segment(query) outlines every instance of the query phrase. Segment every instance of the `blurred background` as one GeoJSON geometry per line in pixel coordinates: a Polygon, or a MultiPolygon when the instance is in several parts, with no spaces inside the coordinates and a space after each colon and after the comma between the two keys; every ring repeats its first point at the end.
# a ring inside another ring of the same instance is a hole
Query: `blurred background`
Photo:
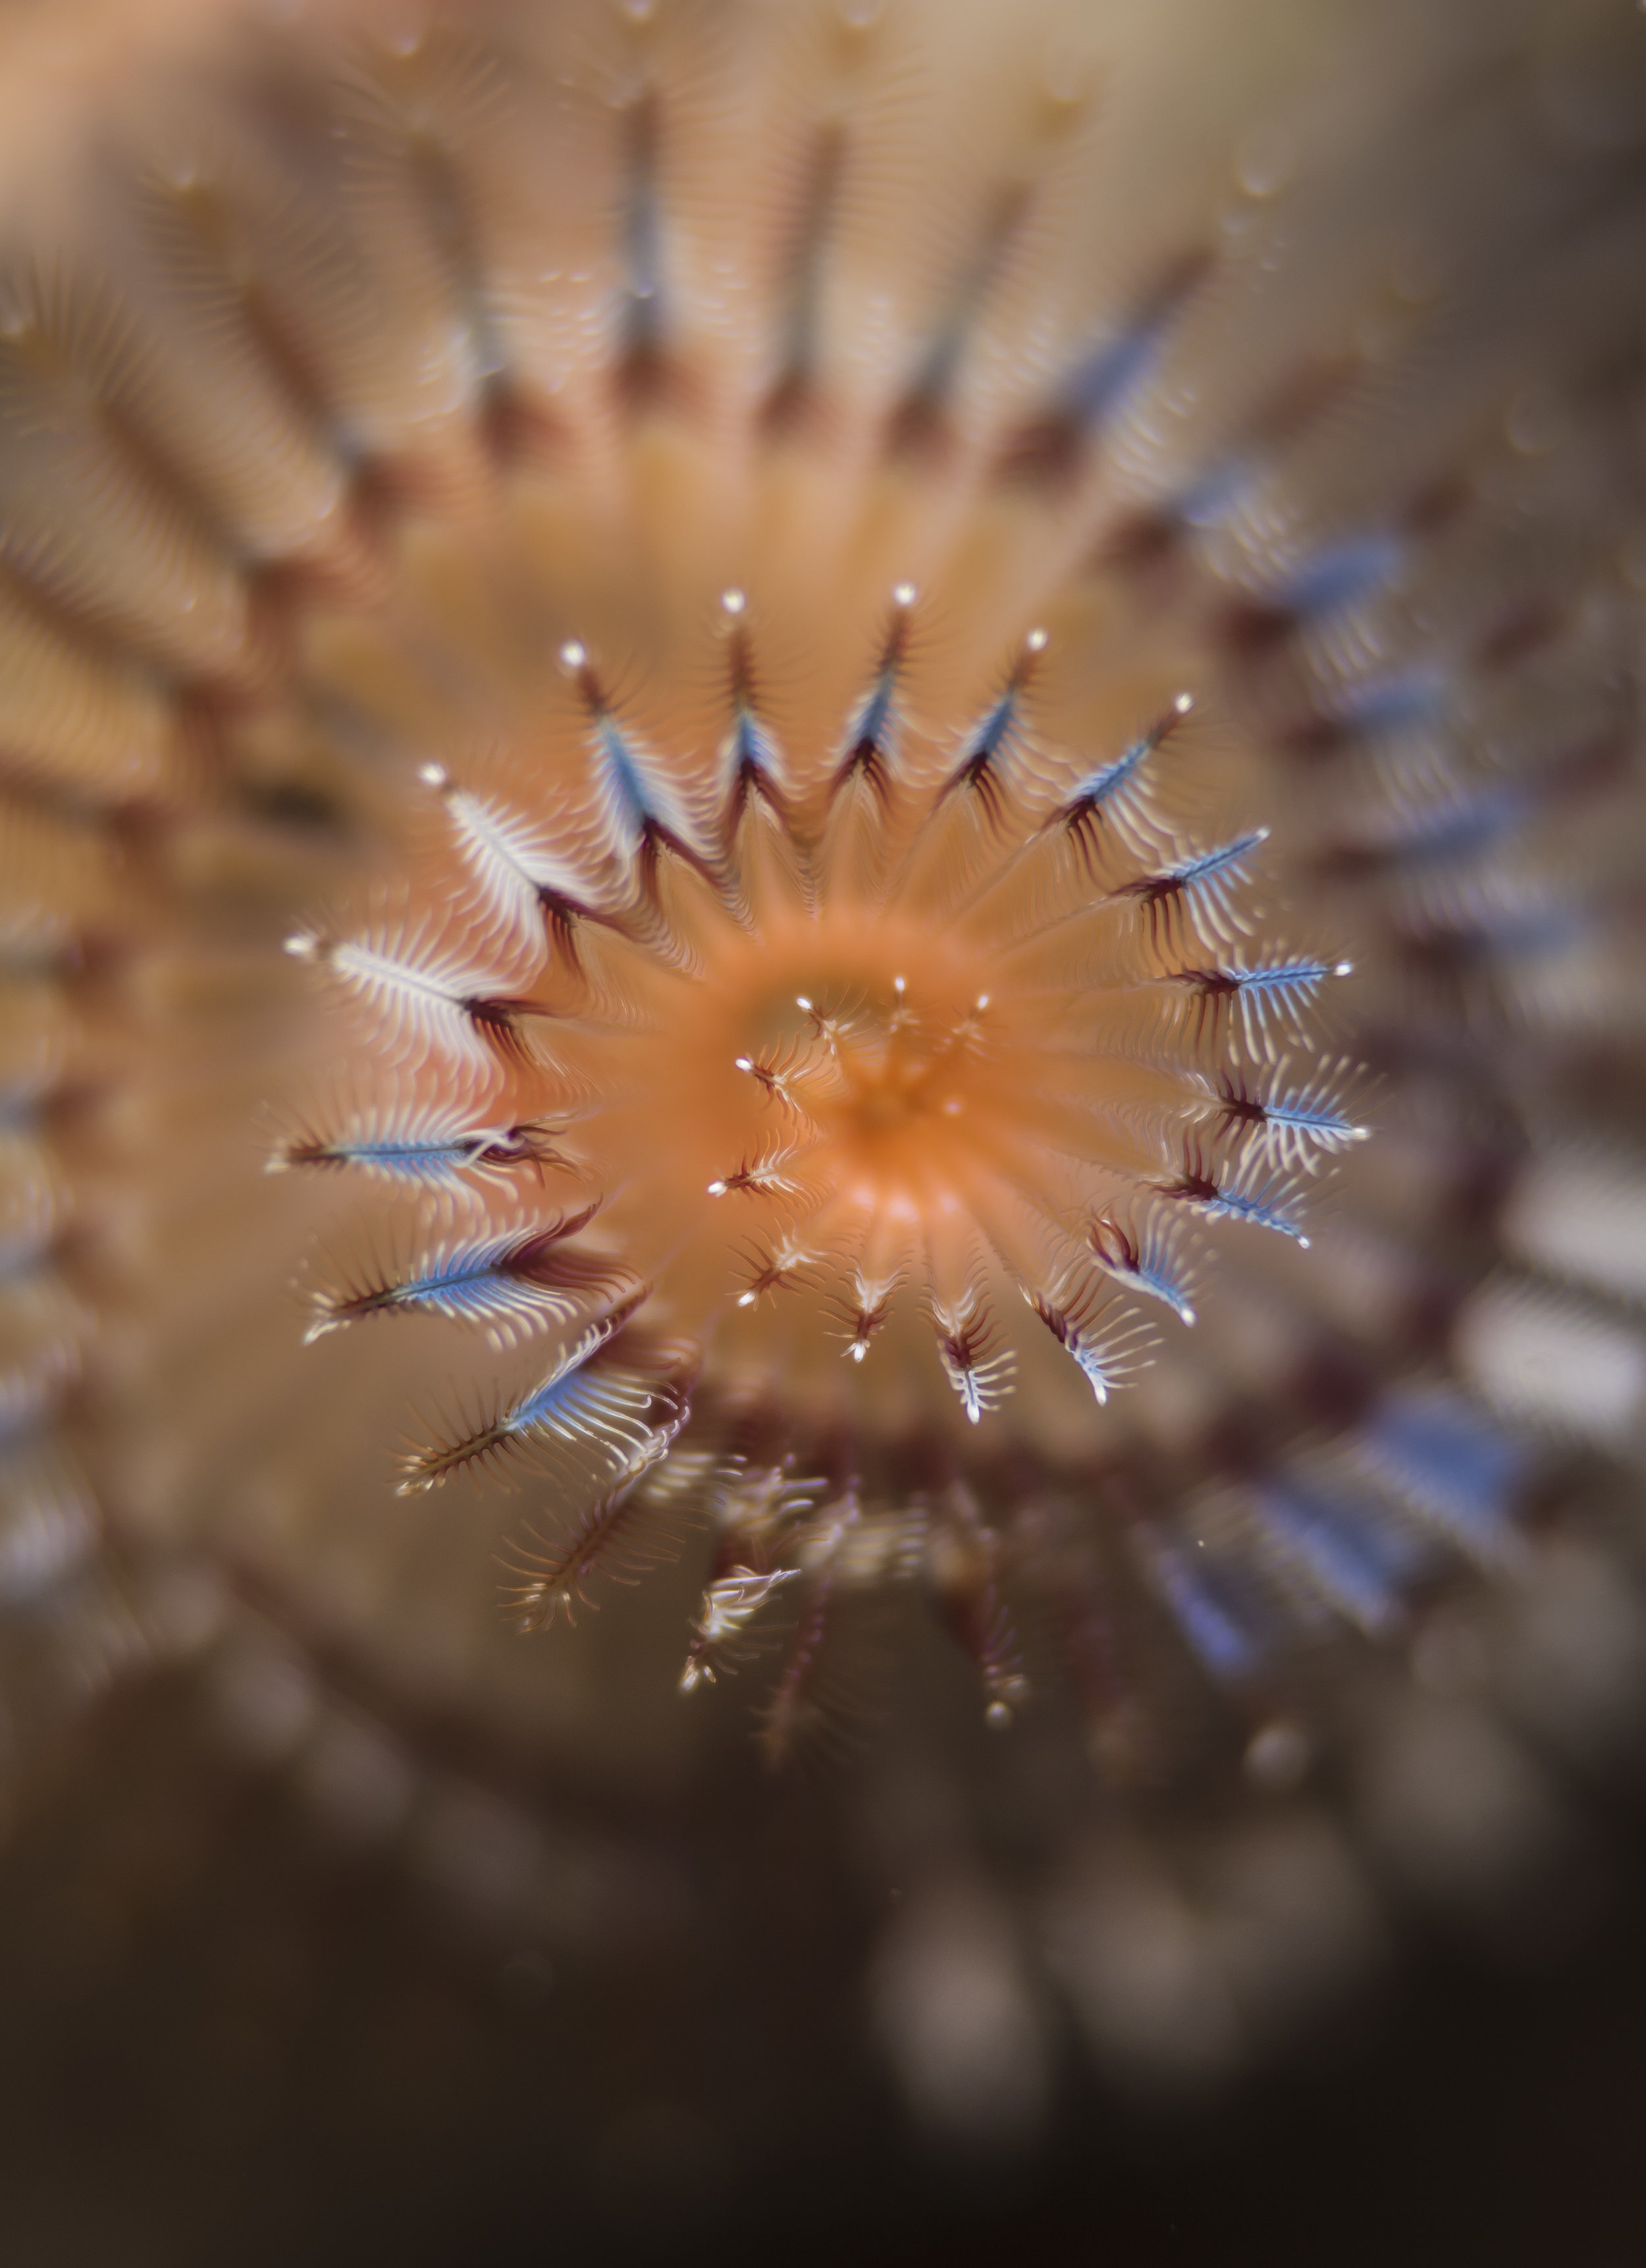
{"type": "Polygon", "coordinates": [[[766,1816],[735,1848],[782,1896],[765,1933],[735,1947],[735,1986],[690,2004],[689,1953],[656,1941],[617,1981],[585,1965],[505,1952],[444,1916],[396,1865],[340,1855],[271,1771],[248,1772],[201,1731],[199,1695],[177,1679],[102,1717],[9,1846],[5,1893],[4,2216],[10,2256],[28,2262],[338,2259],[391,2250],[411,2260],[648,2259],[700,2252],[739,2261],[766,2257],[1065,2261],[1106,2247],[1135,2262],[1483,2259],[1620,2267],[1641,2257],[1642,2026],[1646,2009],[1638,1822],[1623,1808],[1609,1821],[1618,1869],[1611,1898],[1578,1942],[1517,1962],[1420,1934],[1374,2003],[1282,2069],[1202,2099],[1143,2107],[1093,2080],[1067,2051],[1048,2129],[1019,2150],[922,2146],[852,2003],[824,1999],[813,1982],[819,1910],[837,1961],[865,1958],[884,1918],[828,1859],[810,1795],[752,1782],[728,1793],[766,1816]]]}

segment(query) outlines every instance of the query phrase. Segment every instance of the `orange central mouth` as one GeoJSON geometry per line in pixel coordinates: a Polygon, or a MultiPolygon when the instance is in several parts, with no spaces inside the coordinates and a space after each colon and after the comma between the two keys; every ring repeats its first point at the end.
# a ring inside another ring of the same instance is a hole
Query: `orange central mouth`
{"type": "Polygon", "coordinates": [[[840,1045],[841,1094],[819,1105],[819,1119],[847,1177],[918,1205],[922,1190],[953,1183],[957,1150],[965,1143],[961,1123],[968,1119],[976,1099],[980,1060],[988,1051],[980,1014],[945,1017],[932,1031],[922,1032],[900,996],[889,1027],[861,1022],[840,1045]]]}
{"type": "Polygon", "coordinates": [[[987,992],[975,987],[975,969],[942,938],[860,906],[773,921],[753,937],[704,908],[716,932],[698,970],[661,977],[642,1034],[619,1046],[645,1058],[651,1094],[670,1096],[668,1144],[656,1143],[658,1104],[614,1113],[601,1145],[635,1144],[633,1178],[613,1213],[672,1226],[671,1291],[696,1329],[724,1292],[725,1256],[745,1226],[711,1199],[761,1200],[775,1219],[808,1218],[812,1243],[835,1249],[883,1222],[881,1241],[931,1241],[978,1178],[977,1138],[1009,1049],[1004,1032],[988,1027],[987,992]]]}

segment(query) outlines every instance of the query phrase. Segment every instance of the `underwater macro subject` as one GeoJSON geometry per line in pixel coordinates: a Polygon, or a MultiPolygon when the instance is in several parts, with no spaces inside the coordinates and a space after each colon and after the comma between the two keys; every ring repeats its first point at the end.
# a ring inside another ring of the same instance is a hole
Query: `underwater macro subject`
{"type": "Polygon", "coordinates": [[[334,0],[9,3],[0,11],[0,1728],[9,1791],[0,1906],[35,2227],[204,2260],[271,2176],[259,2136],[380,2132],[296,2184],[288,2229],[370,2194],[391,2132],[473,2169],[525,2161],[552,2127],[570,2218],[616,2245],[838,2154],[841,2210],[968,2156],[1008,2183],[1083,2118],[1204,2119],[1364,2022],[1420,1940],[1520,1968],[1570,1950],[1604,1910],[1646,1718],[1642,610],[1646,578],[1646,16],[1617,0],[334,0]],[[203,2114],[238,2136],[187,2200],[159,2173],[203,2114]],[[72,2209],[73,2099],[123,2104],[96,2146],[106,2176],[72,2209]]]}

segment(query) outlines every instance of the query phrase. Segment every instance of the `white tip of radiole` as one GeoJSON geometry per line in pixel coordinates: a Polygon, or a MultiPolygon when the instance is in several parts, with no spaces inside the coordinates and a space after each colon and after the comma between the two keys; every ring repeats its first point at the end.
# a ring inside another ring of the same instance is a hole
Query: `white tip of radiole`
{"type": "Polygon", "coordinates": [[[903,581],[894,585],[892,594],[893,601],[899,608],[906,610],[913,607],[918,597],[917,588],[912,582],[903,581]]]}
{"type": "Polygon", "coordinates": [[[319,951],[319,939],[311,934],[298,932],[289,936],[283,942],[283,949],[287,954],[301,959],[313,959],[319,951]]]}
{"type": "Polygon", "coordinates": [[[738,588],[731,587],[721,593],[719,603],[724,613],[733,619],[742,615],[746,609],[747,602],[745,592],[738,588]]]}
{"type": "Polygon", "coordinates": [[[577,672],[584,666],[587,659],[586,649],[580,641],[569,640],[562,644],[559,651],[559,659],[563,668],[569,672],[577,672]]]}
{"type": "Polygon", "coordinates": [[[449,775],[445,767],[437,762],[430,762],[418,767],[418,777],[424,784],[437,791],[444,790],[449,784],[449,775]]]}

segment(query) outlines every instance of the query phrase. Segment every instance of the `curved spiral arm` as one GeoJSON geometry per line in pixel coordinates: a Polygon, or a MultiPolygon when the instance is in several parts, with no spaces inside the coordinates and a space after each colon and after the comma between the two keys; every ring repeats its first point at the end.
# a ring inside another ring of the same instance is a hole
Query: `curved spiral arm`
{"type": "MultiPolygon", "coordinates": [[[[745,593],[722,594],[725,728],[709,757],[649,748],[621,718],[580,643],[561,652],[585,719],[585,760],[545,811],[522,811],[427,763],[447,819],[446,856],[410,885],[411,913],[354,933],[289,940],[366,1010],[389,1096],[346,1123],[305,1126],[271,1159],[440,1189],[448,1204],[434,1245],[317,1287],[311,1337],[373,1315],[430,1313],[481,1325],[496,1347],[552,1329],[568,1333],[546,1376],[409,1452],[403,1492],[502,1460],[554,1469],[547,1516],[569,1539],[522,1577],[515,1604],[526,1627],[554,1619],[603,1567],[628,1567],[652,1495],[716,1535],[685,1683],[714,1678],[716,1653],[777,1591],[796,1618],[778,1692],[818,1674],[825,1598],[923,1575],[979,1659],[996,1720],[1025,1687],[995,1583],[1015,1558],[1032,1583],[1045,1535],[1024,1543],[1017,1513],[1059,1484],[1055,1466],[1028,1472],[981,1509],[961,1446],[854,1407],[850,1369],[828,1390],[815,1343],[830,1334],[851,1362],[911,1363],[910,1334],[881,1335],[912,1296],[931,1329],[938,1369],[974,1426],[1013,1389],[1019,1294],[1102,1404],[1144,1356],[1150,1302],[1191,1325],[1189,1221],[1231,1219],[1305,1243],[1299,1204],[1323,1158],[1363,1138],[1327,1072],[1298,1084],[1276,1035],[1304,1047],[1320,993],[1348,967],[1255,939],[1249,878],[1264,832],[1187,849],[1158,780],[1193,705],[1187,693],[1106,760],[1042,745],[1030,720],[1048,640],[1037,628],[972,723],[915,736],[903,711],[916,593],[904,584],[823,765],[801,777],[761,714],[745,593]],[[699,1355],[658,1346],[657,1320],[710,1353],[707,1421],[681,1433],[699,1355]],[[696,1495],[658,1461],[707,1435],[718,1453],[696,1495]],[[761,1356],[775,1299],[805,1310],[778,1370],[761,1356]],[[555,1184],[576,1205],[544,1212],[546,1152],[499,1130],[551,1129],[555,1184]]],[[[1134,1522],[1135,1555],[1198,1650],[1241,1646],[1154,1521],[1134,1522]]],[[[1102,1498],[1067,1514],[1073,1535],[1105,1516],[1102,1498]]]]}

